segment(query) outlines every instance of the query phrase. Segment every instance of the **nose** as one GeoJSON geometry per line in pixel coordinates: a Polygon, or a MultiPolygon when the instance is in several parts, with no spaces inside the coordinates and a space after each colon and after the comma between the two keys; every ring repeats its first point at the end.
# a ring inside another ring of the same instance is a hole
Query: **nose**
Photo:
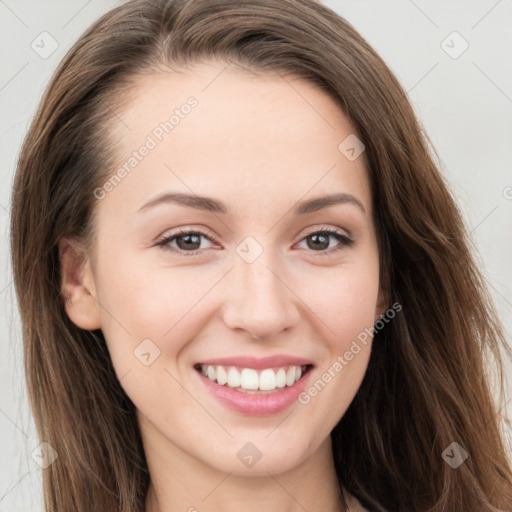
{"type": "Polygon", "coordinates": [[[276,337],[285,330],[290,330],[297,325],[300,319],[300,313],[298,305],[299,300],[287,284],[286,273],[278,266],[267,258],[264,252],[256,261],[249,263],[240,258],[235,258],[234,267],[230,273],[225,284],[227,290],[225,295],[226,299],[223,305],[223,318],[227,327],[240,333],[248,333],[252,338],[265,340],[276,337]]]}

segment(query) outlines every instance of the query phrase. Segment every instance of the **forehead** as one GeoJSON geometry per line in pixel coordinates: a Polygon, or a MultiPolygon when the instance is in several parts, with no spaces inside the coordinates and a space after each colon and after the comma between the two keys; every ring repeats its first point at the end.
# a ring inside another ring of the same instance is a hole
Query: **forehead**
{"type": "Polygon", "coordinates": [[[350,160],[340,149],[340,143],[356,135],[352,124],[333,100],[315,85],[302,79],[276,73],[253,73],[237,65],[211,61],[176,70],[148,75],[139,79],[136,86],[128,92],[128,100],[113,123],[110,136],[114,138],[117,166],[113,172],[124,166],[123,179],[109,196],[109,201],[118,200],[120,209],[140,207],[151,195],[168,190],[224,198],[234,214],[243,214],[247,208],[256,206],[252,200],[256,196],[260,198],[259,204],[286,204],[325,193],[339,192],[357,195],[367,210],[371,212],[371,200],[363,152],[360,158],[350,160]]]}

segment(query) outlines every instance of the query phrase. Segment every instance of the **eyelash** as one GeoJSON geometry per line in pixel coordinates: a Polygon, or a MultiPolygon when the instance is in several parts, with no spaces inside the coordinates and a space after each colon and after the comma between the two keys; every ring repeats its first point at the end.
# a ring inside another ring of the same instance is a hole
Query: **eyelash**
{"type": "MultiPolygon", "coordinates": [[[[197,230],[181,230],[178,232],[164,237],[157,241],[156,245],[167,251],[184,255],[186,257],[194,256],[200,254],[203,250],[185,251],[169,247],[169,243],[177,238],[187,235],[199,235],[204,237],[213,242],[211,235],[197,230]]],[[[337,230],[330,228],[324,228],[309,233],[299,241],[301,242],[312,235],[319,234],[335,237],[341,243],[336,249],[326,249],[319,251],[312,251],[314,256],[318,256],[323,257],[329,255],[353,244],[353,240],[343,233],[337,230]]]]}

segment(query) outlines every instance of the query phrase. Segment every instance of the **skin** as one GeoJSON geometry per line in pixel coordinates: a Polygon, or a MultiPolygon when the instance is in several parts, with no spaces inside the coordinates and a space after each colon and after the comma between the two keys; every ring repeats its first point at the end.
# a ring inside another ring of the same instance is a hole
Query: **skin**
{"type": "Polygon", "coordinates": [[[192,95],[199,104],[112,190],[98,201],[95,215],[97,230],[92,249],[81,258],[72,240],[62,239],[60,247],[67,312],[73,322],[84,329],[102,328],[120,384],[135,404],[151,477],[145,512],[204,511],[344,511],[332,458],[330,433],[342,417],[357,392],[366,370],[371,348],[371,340],[306,406],[297,402],[281,413],[269,416],[247,416],[227,409],[208,393],[193,367],[194,362],[215,357],[249,354],[258,358],[279,353],[301,356],[314,362],[310,383],[315,382],[385,310],[388,295],[379,286],[379,260],[369,183],[363,155],[351,162],[337,149],[341,141],[356,130],[329,96],[304,80],[272,74],[254,74],[236,65],[211,61],[180,70],[145,76],[131,92],[131,100],[111,129],[120,167],[143,143],[155,127],[192,95]],[[217,214],[169,203],[138,211],[147,202],[164,191],[189,193],[221,199],[229,207],[229,214],[217,214]],[[363,204],[364,210],[351,203],[338,204],[310,214],[293,215],[296,202],[335,192],[350,194],[363,204]],[[177,231],[198,229],[213,236],[200,238],[199,254],[187,256],[186,245],[170,242],[176,253],[155,245],[163,236],[177,231]],[[332,235],[324,246],[308,245],[308,236],[324,228],[336,228],[354,241],[346,247],[332,235]],[[253,237],[264,252],[251,264],[237,255],[236,248],[248,235],[253,237]],[[161,352],[148,367],[134,356],[134,349],[147,337],[161,352]],[[236,454],[249,441],[263,454],[253,467],[245,467],[236,454]]]}

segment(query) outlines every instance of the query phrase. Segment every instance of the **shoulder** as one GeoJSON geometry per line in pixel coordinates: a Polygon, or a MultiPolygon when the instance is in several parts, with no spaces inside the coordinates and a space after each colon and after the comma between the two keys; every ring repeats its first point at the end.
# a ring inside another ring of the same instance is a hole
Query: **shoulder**
{"type": "Polygon", "coordinates": [[[349,508],[348,507],[348,512],[368,512],[368,510],[362,506],[360,502],[344,488],[343,487],[343,491],[345,498],[346,502],[349,508]]]}

